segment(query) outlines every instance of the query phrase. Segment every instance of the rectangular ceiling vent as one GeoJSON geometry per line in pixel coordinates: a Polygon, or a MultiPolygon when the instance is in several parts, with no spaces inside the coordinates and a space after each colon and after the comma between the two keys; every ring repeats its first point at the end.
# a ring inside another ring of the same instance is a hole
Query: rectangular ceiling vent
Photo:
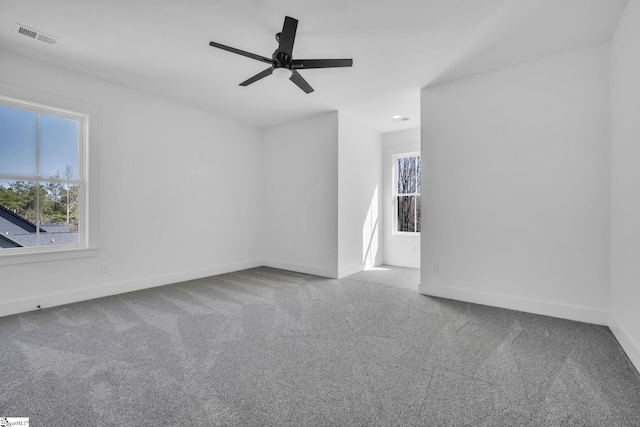
{"type": "Polygon", "coordinates": [[[15,27],[16,32],[31,38],[37,40],[53,45],[55,45],[60,39],[37,30],[24,26],[20,24],[16,24],[15,27]]]}

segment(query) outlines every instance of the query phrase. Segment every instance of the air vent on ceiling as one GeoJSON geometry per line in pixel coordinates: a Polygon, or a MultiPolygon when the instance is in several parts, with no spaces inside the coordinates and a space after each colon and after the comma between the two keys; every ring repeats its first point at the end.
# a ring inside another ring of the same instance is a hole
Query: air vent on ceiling
{"type": "Polygon", "coordinates": [[[16,24],[15,27],[16,32],[31,38],[37,40],[53,45],[55,45],[59,40],[59,38],[55,37],[34,29],[24,26],[20,24],[16,24]]]}

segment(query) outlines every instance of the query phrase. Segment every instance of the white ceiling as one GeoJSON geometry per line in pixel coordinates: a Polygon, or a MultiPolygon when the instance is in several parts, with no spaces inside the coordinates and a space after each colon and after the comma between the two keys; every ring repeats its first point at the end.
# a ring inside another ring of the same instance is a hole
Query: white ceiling
{"type": "Polygon", "coordinates": [[[0,48],[88,74],[131,88],[260,127],[265,127],[332,110],[344,111],[377,131],[386,132],[419,126],[419,91],[423,87],[575,49],[609,41],[628,0],[192,0],[0,0],[0,48]],[[308,96],[290,82],[272,76],[247,87],[240,87],[238,83],[267,68],[263,63],[208,46],[210,40],[269,57],[277,46],[274,35],[281,30],[285,14],[299,20],[293,58],[354,58],[354,68],[307,70],[300,72],[316,91],[308,96]],[[53,46],[17,34],[14,29],[16,22],[60,38],[60,42],[53,46]],[[390,117],[395,114],[408,116],[410,121],[394,122],[390,117]]]}

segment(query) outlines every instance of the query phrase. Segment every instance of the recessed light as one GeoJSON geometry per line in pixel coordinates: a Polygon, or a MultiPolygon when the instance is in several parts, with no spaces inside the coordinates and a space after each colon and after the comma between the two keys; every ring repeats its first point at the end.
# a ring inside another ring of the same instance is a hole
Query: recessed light
{"type": "Polygon", "coordinates": [[[402,116],[400,115],[395,115],[391,117],[395,120],[403,119],[402,118],[402,116]]]}
{"type": "Polygon", "coordinates": [[[393,121],[398,122],[402,121],[406,121],[410,119],[409,118],[405,116],[399,115],[396,115],[392,116],[393,121]]]}

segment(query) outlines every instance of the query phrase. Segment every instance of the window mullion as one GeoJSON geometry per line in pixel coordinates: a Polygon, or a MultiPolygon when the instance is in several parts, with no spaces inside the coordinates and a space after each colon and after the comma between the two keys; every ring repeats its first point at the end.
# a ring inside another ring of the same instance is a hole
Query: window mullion
{"type": "Polygon", "coordinates": [[[74,184],[78,185],[82,183],[82,180],[72,179],[50,178],[46,178],[35,176],[28,176],[6,175],[0,175],[0,180],[16,180],[20,181],[27,180],[31,181],[40,180],[48,182],[53,182],[67,184],[74,184]]]}

